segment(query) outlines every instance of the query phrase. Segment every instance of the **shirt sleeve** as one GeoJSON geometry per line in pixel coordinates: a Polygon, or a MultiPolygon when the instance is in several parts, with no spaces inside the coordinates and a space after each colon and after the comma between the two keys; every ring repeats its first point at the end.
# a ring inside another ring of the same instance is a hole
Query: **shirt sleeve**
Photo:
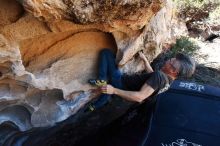
{"type": "Polygon", "coordinates": [[[160,87],[162,83],[162,78],[160,72],[156,71],[157,72],[152,72],[150,76],[146,81],[146,84],[150,86],[155,90],[158,90],[160,87]]]}

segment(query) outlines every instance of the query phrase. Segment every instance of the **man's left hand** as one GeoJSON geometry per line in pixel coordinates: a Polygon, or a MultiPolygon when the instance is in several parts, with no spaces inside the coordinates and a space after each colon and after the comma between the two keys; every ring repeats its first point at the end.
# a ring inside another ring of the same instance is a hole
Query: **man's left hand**
{"type": "Polygon", "coordinates": [[[139,51],[138,53],[141,59],[143,60],[147,60],[146,56],[142,53],[144,52],[139,51]]]}
{"type": "Polygon", "coordinates": [[[111,85],[108,84],[108,85],[101,86],[101,92],[105,94],[111,94],[109,95],[114,94],[114,90],[115,88],[111,85]]]}

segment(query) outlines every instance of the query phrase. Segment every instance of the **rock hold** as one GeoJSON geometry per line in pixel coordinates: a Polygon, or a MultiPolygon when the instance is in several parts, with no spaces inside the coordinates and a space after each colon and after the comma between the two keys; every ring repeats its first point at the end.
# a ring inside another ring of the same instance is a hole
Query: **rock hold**
{"type": "Polygon", "coordinates": [[[126,73],[132,73],[144,70],[143,62],[135,55],[139,50],[143,50],[149,61],[152,61],[162,50],[164,44],[168,44],[174,41],[177,37],[186,33],[186,27],[175,16],[175,12],[171,0],[124,0],[118,1],[110,0],[106,1],[102,0],[70,0],[56,1],[44,0],[39,1],[33,0],[19,0],[18,2],[14,1],[9,1],[15,5],[15,8],[3,1],[0,2],[0,83],[0,112],[16,104],[26,104],[32,109],[30,118],[31,126],[35,127],[52,125],[67,118],[71,115],[75,113],[95,96],[99,94],[90,92],[93,87],[86,83],[89,78],[96,78],[99,51],[103,48],[111,48],[117,55],[117,61],[121,70],[126,73]],[[5,13],[6,8],[11,9],[10,13],[5,13]],[[70,99],[70,101],[64,101],[70,99]]]}

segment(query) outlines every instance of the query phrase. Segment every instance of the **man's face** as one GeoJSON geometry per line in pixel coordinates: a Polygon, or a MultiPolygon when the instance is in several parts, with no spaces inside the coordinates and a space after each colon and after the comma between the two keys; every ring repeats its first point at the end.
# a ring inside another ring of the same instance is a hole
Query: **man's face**
{"type": "Polygon", "coordinates": [[[180,63],[176,58],[172,58],[168,60],[167,60],[163,66],[161,70],[165,73],[171,75],[175,77],[178,75],[180,68],[180,63]]]}

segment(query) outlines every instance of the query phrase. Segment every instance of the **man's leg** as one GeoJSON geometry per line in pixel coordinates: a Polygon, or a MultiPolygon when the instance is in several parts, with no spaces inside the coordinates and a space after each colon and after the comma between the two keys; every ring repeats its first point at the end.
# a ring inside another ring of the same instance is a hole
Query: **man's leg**
{"type": "Polygon", "coordinates": [[[117,70],[117,66],[115,62],[115,54],[113,54],[113,52],[109,49],[104,49],[100,52],[99,57],[99,66],[98,79],[102,80],[106,80],[107,82],[109,75],[110,77],[110,72],[114,71],[112,70],[117,70]]]}
{"type": "Polygon", "coordinates": [[[115,55],[111,50],[107,49],[103,49],[100,53],[99,64],[99,73],[98,78],[101,80],[109,80],[109,83],[115,87],[120,88],[121,88],[121,73],[117,66],[116,62],[115,61],[115,55]]]}
{"type": "Polygon", "coordinates": [[[100,51],[99,55],[98,66],[98,77],[97,79],[93,79],[89,80],[89,83],[93,85],[99,86],[106,85],[108,80],[110,68],[117,69],[117,67],[115,63],[115,56],[111,50],[109,49],[102,49],[104,50],[100,51]]]}
{"type": "MultiPolygon", "coordinates": [[[[98,78],[99,80],[103,80],[107,81],[108,80],[110,81],[109,84],[113,85],[113,86],[118,88],[122,88],[121,83],[121,74],[117,67],[116,63],[115,62],[115,56],[112,51],[108,49],[104,49],[100,52],[99,65],[99,73],[98,78]]],[[[106,94],[102,94],[99,98],[94,104],[93,107],[96,108],[96,109],[101,107],[106,104],[109,100],[111,96],[111,95],[106,94]]]]}

